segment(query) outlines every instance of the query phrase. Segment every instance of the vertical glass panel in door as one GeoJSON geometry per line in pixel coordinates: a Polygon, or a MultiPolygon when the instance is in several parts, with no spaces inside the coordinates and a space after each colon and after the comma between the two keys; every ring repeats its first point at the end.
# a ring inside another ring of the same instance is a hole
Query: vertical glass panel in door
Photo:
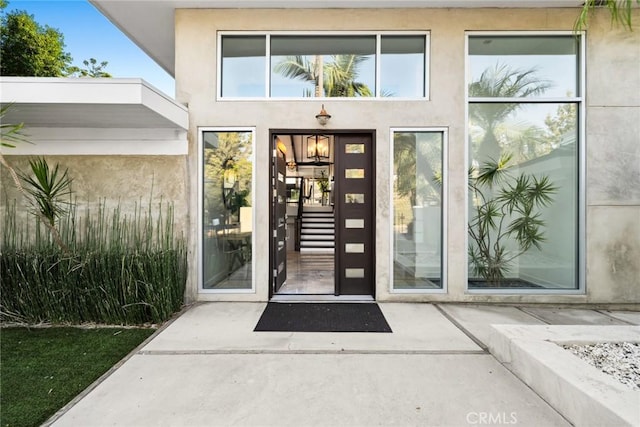
{"type": "Polygon", "coordinates": [[[420,132],[395,132],[393,139],[393,289],[398,290],[425,290],[442,288],[442,174],[443,132],[422,131],[420,132]]]}
{"type": "Polygon", "coordinates": [[[266,97],[265,73],[266,59],[266,41],[264,36],[246,36],[222,36],[221,96],[226,97],[266,97]]]}
{"type": "Polygon", "coordinates": [[[335,36],[271,36],[271,97],[368,97],[375,96],[375,66],[376,36],[335,36]]]}
{"type": "Polygon", "coordinates": [[[204,131],[203,136],[203,169],[204,173],[203,192],[203,288],[208,289],[252,289],[252,238],[253,234],[252,179],[252,132],[234,132],[204,131]]]}

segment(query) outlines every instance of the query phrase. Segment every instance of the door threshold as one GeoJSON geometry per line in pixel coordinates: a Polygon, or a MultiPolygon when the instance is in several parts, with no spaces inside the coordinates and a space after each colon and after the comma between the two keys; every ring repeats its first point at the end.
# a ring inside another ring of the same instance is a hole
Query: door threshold
{"type": "Polygon", "coordinates": [[[369,295],[342,295],[338,296],[334,295],[310,295],[282,294],[277,295],[273,295],[269,302],[371,302],[375,301],[373,297],[369,295]]]}

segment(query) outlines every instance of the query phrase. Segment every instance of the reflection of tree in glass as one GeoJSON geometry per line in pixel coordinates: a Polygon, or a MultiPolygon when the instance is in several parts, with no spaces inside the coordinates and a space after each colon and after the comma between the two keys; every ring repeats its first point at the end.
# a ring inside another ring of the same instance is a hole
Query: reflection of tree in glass
{"type": "Polygon", "coordinates": [[[249,205],[250,198],[252,174],[251,151],[251,134],[242,132],[221,132],[217,134],[218,145],[216,148],[205,148],[204,156],[205,200],[205,207],[211,220],[224,215],[225,211],[231,215],[237,215],[240,207],[249,205]],[[233,191],[230,195],[225,208],[223,200],[223,190],[225,175],[228,180],[231,174],[234,178],[233,191]]]}
{"type": "MultiPolygon", "coordinates": [[[[367,85],[356,81],[359,76],[359,66],[369,58],[362,55],[330,55],[330,61],[325,62],[323,56],[317,55],[312,57],[299,55],[295,56],[289,56],[275,66],[274,70],[286,77],[313,83],[315,87],[315,97],[370,97],[374,94],[367,85]]],[[[310,91],[306,90],[303,96],[312,97],[310,91]]]]}
{"type": "MultiPolygon", "coordinates": [[[[542,94],[551,87],[551,83],[538,77],[535,68],[524,70],[514,69],[505,64],[496,63],[494,67],[487,68],[477,81],[472,82],[469,86],[469,97],[476,98],[524,98],[542,94]]],[[[519,103],[472,103],[469,108],[469,117],[471,122],[477,125],[485,132],[475,152],[480,153],[486,158],[495,160],[499,158],[504,142],[498,139],[499,131],[505,120],[523,105],[519,103]]],[[[530,127],[524,127],[529,134],[529,138],[535,135],[530,127]]]]}
{"type": "MultiPolygon", "coordinates": [[[[539,153],[541,155],[546,154],[561,145],[568,137],[575,139],[575,135],[577,123],[577,113],[575,104],[562,104],[557,109],[555,115],[547,115],[545,119],[545,124],[547,127],[547,146],[545,152],[539,153]]],[[[567,97],[571,96],[570,92],[567,97]]]]}
{"type": "Polygon", "coordinates": [[[411,202],[412,206],[422,205],[431,200],[439,200],[440,196],[441,168],[441,149],[440,145],[441,137],[439,133],[434,133],[427,135],[423,135],[419,138],[415,133],[394,133],[394,168],[397,175],[395,183],[397,194],[408,197],[411,202]]]}

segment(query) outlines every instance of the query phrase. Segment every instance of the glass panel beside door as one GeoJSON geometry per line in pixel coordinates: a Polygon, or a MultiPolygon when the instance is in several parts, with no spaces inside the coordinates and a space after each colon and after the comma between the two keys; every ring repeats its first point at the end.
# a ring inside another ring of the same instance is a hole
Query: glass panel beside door
{"type": "Polygon", "coordinates": [[[252,131],[204,131],[202,135],[203,147],[203,249],[202,254],[203,288],[215,290],[244,289],[252,289],[252,249],[253,229],[252,174],[253,165],[252,156],[253,135],[252,131]]]}
{"type": "Polygon", "coordinates": [[[394,131],[393,136],[393,291],[432,290],[443,289],[443,225],[442,221],[443,199],[443,167],[444,133],[440,131],[394,131]]]}

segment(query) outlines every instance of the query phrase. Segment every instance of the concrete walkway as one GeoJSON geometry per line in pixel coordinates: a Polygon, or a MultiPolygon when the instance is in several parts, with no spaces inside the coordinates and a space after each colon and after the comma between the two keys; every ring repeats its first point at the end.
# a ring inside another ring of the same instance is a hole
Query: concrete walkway
{"type": "Polygon", "coordinates": [[[379,303],[393,334],[357,333],[298,333],[252,332],[264,308],[265,303],[202,303],[194,306],[161,331],[104,380],[81,396],[54,421],[53,426],[446,426],[486,425],[551,426],[570,426],[566,419],[500,363],[487,350],[493,324],[538,325],[555,324],[640,325],[640,312],[609,312],[590,310],[475,305],[379,303]]]}

